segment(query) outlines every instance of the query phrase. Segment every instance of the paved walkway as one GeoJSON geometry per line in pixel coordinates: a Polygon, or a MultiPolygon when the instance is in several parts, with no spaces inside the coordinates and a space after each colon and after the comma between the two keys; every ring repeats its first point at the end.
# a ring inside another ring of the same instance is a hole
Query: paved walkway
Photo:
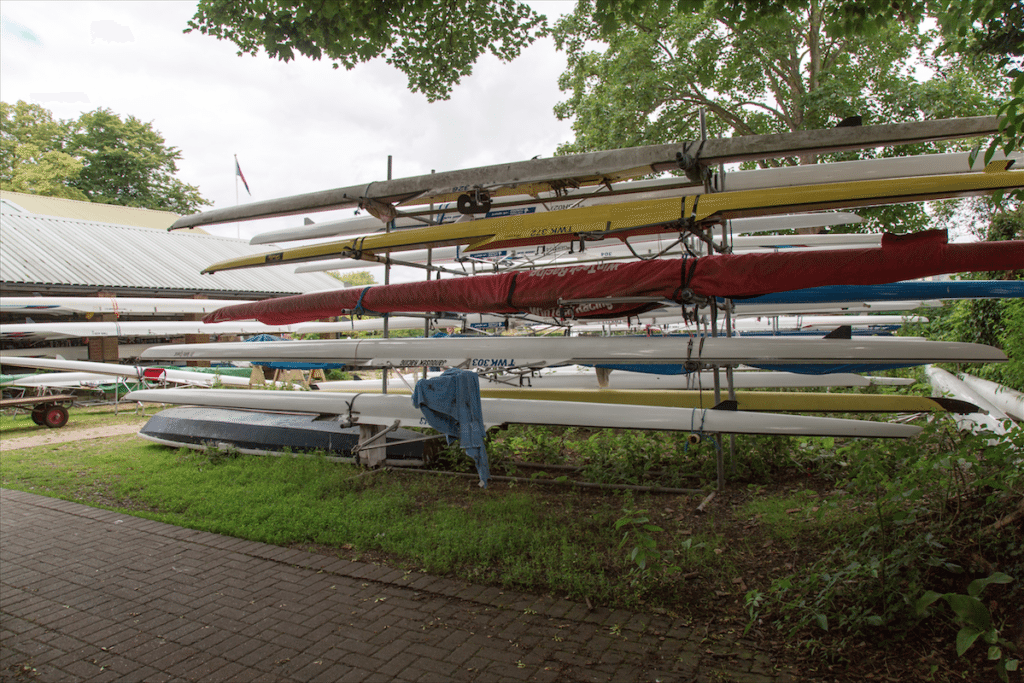
{"type": "Polygon", "coordinates": [[[788,674],[775,674],[770,658],[737,638],[706,638],[703,629],[670,619],[506,591],[192,530],[22,492],[0,490],[0,678],[21,681],[384,681],[731,681],[754,683],[797,680],[788,674]]]}

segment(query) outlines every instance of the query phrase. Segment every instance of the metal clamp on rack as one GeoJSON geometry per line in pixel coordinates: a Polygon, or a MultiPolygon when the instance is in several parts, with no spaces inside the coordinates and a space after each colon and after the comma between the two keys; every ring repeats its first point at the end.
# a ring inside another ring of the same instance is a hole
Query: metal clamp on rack
{"type": "Polygon", "coordinates": [[[683,367],[690,372],[696,372],[700,370],[702,366],[701,359],[703,347],[706,337],[702,336],[698,337],[690,337],[687,344],[687,360],[683,363],[683,367]],[[694,357],[694,343],[695,339],[699,339],[696,348],[696,357],[694,357]]]}
{"type": "Polygon", "coordinates": [[[492,203],[491,198],[488,192],[478,188],[474,190],[473,195],[465,194],[459,195],[457,199],[457,208],[460,214],[466,215],[481,214],[486,214],[491,208],[492,203]]]}
{"type": "Polygon", "coordinates": [[[695,183],[705,183],[709,174],[708,168],[704,167],[700,160],[700,153],[705,145],[705,140],[700,140],[689,143],[685,145],[683,151],[677,152],[676,157],[677,166],[683,171],[689,180],[695,183]],[[695,151],[692,147],[697,146],[695,151]]]}
{"type": "Polygon", "coordinates": [[[704,296],[698,295],[689,287],[684,287],[677,293],[676,302],[685,305],[694,305],[703,307],[708,305],[708,297],[704,296]]]}

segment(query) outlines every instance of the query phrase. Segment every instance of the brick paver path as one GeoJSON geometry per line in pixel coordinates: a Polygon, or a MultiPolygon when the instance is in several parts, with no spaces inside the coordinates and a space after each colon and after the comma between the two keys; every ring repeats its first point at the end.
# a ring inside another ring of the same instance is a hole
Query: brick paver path
{"type": "Polygon", "coordinates": [[[0,490],[0,679],[52,681],[554,681],[735,681],[753,683],[797,680],[788,674],[776,674],[769,658],[735,637],[707,637],[703,629],[660,616],[597,608],[553,598],[528,595],[191,530],[22,492],[0,490]]]}

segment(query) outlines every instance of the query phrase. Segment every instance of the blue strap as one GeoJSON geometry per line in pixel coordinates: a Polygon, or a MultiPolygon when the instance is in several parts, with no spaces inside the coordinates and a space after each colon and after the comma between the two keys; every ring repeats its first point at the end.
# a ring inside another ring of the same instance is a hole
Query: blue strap
{"type": "Polygon", "coordinates": [[[362,304],[363,299],[371,287],[372,286],[368,286],[363,289],[357,302],[355,306],[352,310],[355,315],[362,315],[366,313],[377,314],[377,312],[363,307],[362,304]]]}

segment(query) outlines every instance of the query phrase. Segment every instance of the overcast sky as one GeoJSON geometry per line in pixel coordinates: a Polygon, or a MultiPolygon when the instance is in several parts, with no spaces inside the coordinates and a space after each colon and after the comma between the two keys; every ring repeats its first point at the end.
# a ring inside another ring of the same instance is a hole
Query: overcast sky
{"type": "MultiPolygon", "coordinates": [[[[556,120],[551,108],[562,98],[556,83],[566,64],[549,39],[536,42],[511,64],[484,56],[446,102],[428,103],[423,95],[407,92],[405,76],[379,59],[347,71],[302,57],[288,64],[260,56],[238,56],[234,44],[198,33],[183,34],[196,2],[23,2],[3,0],[0,45],[0,99],[9,104],[21,100],[46,106],[57,118],[69,118],[102,107],[152,123],[169,144],[181,150],[178,178],[193,185],[218,208],[236,204],[235,153],[252,193],[251,199],[240,186],[241,203],[385,179],[388,154],[393,155],[394,178],[551,155],[559,144],[573,139],[569,123],[556,120]]],[[[302,223],[302,216],[240,224],[241,237],[302,223]]],[[[572,9],[572,1],[543,1],[529,3],[550,18],[572,9]]],[[[216,234],[235,237],[236,225],[207,228],[216,234]]],[[[310,215],[316,221],[351,215],[349,211],[310,215]]]]}

